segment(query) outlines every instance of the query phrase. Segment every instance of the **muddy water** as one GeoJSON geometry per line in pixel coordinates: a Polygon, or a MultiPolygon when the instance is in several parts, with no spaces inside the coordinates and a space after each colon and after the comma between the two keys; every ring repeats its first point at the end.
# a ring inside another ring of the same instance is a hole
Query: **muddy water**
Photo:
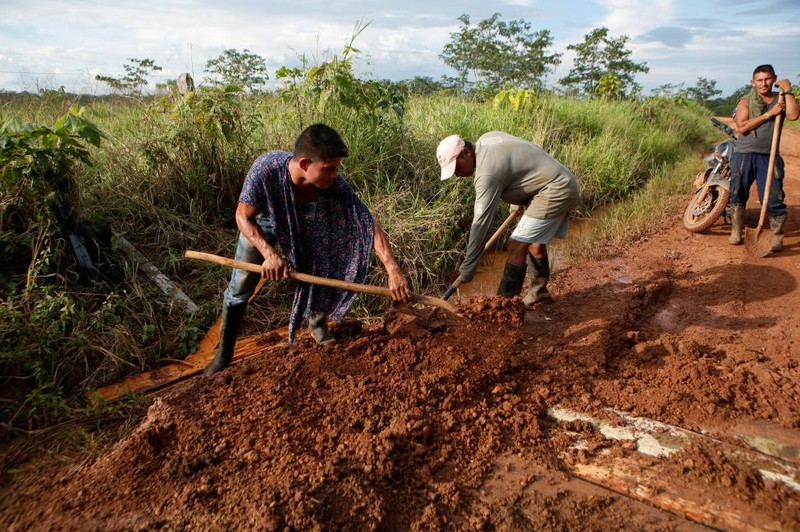
{"type": "MultiPolygon", "coordinates": [[[[473,281],[462,285],[453,297],[458,299],[465,298],[475,295],[486,295],[491,296],[496,294],[498,285],[502,276],[505,265],[507,254],[505,250],[495,250],[484,253],[473,281]]],[[[591,218],[575,219],[570,220],[568,235],[566,240],[554,240],[552,244],[547,246],[551,263],[551,267],[555,270],[559,270],[563,264],[563,255],[562,250],[565,243],[577,238],[590,229],[591,218]]]]}
{"type": "Polygon", "coordinates": [[[459,298],[464,298],[479,294],[490,295],[496,294],[498,285],[503,273],[507,254],[505,250],[496,250],[485,253],[481,260],[477,271],[473,280],[469,283],[462,284],[454,297],[459,298]]]}
{"type": "MultiPolygon", "coordinates": [[[[461,285],[453,298],[467,298],[474,295],[483,295],[492,296],[496,294],[498,285],[501,280],[507,257],[507,252],[504,250],[494,250],[485,254],[481,260],[473,281],[461,285]]],[[[552,246],[548,246],[552,268],[558,269],[561,262],[561,257],[558,244],[552,246]]]]}

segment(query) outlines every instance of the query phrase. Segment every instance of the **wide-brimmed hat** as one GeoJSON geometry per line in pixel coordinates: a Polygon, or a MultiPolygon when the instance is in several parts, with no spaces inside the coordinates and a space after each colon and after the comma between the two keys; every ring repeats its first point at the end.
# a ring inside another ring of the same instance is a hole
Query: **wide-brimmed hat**
{"type": "Polygon", "coordinates": [[[438,161],[441,167],[441,180],[446,180],[453,176],[455,171],[457,158],[465,146],[465,141],[459,135],[455,134],[444,138],[438,145],[436,153],[438,161]]]}

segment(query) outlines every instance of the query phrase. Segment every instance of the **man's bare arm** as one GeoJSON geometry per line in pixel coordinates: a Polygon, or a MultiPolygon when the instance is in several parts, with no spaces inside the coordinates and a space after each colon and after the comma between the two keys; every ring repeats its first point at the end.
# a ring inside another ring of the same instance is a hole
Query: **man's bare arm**
{"type": "Polygon", "coordinates": [[[408,303],[413,300],[413,295],[405,277],[402,272],[393,254],[388,237],[376,219],[374,222],[374,246],[375,252],[379,259],[383,264],[388,276],[388,287],[392,294],[394,300],[408,303]]]}
{"type": "Polygon", "coordinates": [[[287,263],[267,241],[266,237],[254,218],[261,212],[254,207],[245,203],[238,203],[235,217],[237,225],[242,233],[258,250],[264,258],[262,265],[262,277],[271,280],[280,280],[288,277],[289,269],[287,263]]]}
{"type": "Polygon", "coordinates": [[[734,121],[737,134],[742,135],[746,134],[754,130],[766,122],[783,112],[783,108],[779,103],[769,110],[751,119],[749,117],[749,105],[747,99],[742,98],[737,105],[734,121]]]}
{"type": "Polygon", "coordinates": [[[785,105],[786,119],[790,121],[796,121],[800,116],[800,106],[797,100],[797,95],[791,94],[792,88],[791,82],[787,79],[778,80],[778,85],[784,93],[789,93],[785,95],[785,105]]]}
{"type": "MultiPolygon", "coordinates": [[[[791,121],[797,120],[800,116],[800,106],[797,101],[795,96],[790,94],[780,98],[777,104],[768,111],[751,119],[749,117],[749,104],[746,98],[741,99],[737,105],[734,121],[736,128],[738,134],[746,134],[785,111],[785,119],[791,121]]],[[[777,82],[782,92],[790,92],[792,87],[789,79],[783,79],[777,82]]]]}

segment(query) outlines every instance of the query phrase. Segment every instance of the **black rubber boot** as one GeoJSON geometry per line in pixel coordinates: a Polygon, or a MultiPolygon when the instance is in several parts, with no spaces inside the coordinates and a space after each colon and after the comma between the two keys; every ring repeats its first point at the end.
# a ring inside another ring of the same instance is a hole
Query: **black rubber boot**
{"type": "Polygon", "coordinates": [[[547,255],[538,259],[528,254],[527,260],[529,268],[529,273],[530,285],[527,294],[522,301],[527,305],[547,300],[553,300],[547,288],[547,284],[550,276],[550,270],[549,261],[547,255]]]}
{"type": "Polygon", "coordinates": [[[783,229],[787,216],[785,213],[779,216],[769,217],[770,228],[773,234],[771,241],[771,252],[778,252],[782,251],[783,247],[784,232],[783,229]]]}
{"type": "Polygon", "coordinates": [[[328,345],[336,342],[336,340],[330,332],[327,323],[327,314],[322,312],[315,312],[308,318],[308,329],[318,345],[328,345]]]}
{"type": "Polygon", "coordinates": [[[232,359],[237,338],[246,310],[246,305],[239,305],[230,307],[223,305],[221,325],[220,328],[220,340],[216,357],[205,369],[205,375],[209,377],[220,371],[228,366],[232,359]]]}
{"type": "Polygon", "coordinates": [[[507,262],[505,265],[504,273],[497,290],[497,295],[505,297],[512,297],[517,296],[520,294],[524,281],[525,275],[527,268],[524,266],[517,266],[507,262]]]}
{"type": "Polygon", "coordinates": [[[729,243],[732,245],[741,245],[743,241],[743,233],[744,223],[745,205],[731,205],[731,234],[729,238],[729,243]]]}

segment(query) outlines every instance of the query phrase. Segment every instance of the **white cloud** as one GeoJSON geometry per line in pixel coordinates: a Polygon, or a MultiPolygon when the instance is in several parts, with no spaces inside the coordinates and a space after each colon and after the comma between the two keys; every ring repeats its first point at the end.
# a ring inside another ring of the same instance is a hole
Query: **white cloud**
{"type": "MultiPolygon", "coordinates": [[[[556,3],[531,0],[503,0],[493,3],[477,0],[431,2],[427,0],[326,0],[296,0],[282,3],[259,0],[136,0],[0,0],[0,88],[18,90],[23,82],[52,83],[73,90],[99,85],[93,80],[95,73],[118,75],[129,58],[151,58],[164,69],[150,81],[160,82],[188,71],[202,82],[205,63],[228,48],[247,49],[266,58],[271,76],[277,66],[297,66],[300,52],[319,60],[341,52],[357,20],[373,22],[356,40],[364,72],[378,78],[405,79],[420,75],[436,78],[453,72],[437,57],[460,23],[456,18],[466,12],[474,23],[500,12],[503,20],[523,18],[531,23],[533,31],[550,30],[554,39],[553,52],[565,52],[566,45],[581,42],[585,34],[600,26],[608,27],[613,38],[627,34],[634,61],[646,61],[652,70],[637,80],[647,87],[669,82],[694,81],[698,75],[718,80],[725,90],[739,88],[742,77],[749,78],[750,63],[772,62],[786,75],[795,77],[800,70],[797,53],[799,7],[796,0],[784,4],[778,17],[770,9],[742,20],[727,13],[723,16],[714,0],[560,0],[556,3]]],[[[563,62],[550,81],[563,77],[571,67],[571,53],[564,53],[563,62]]]]}
{"type": "Polygon", "coordinates": [[[674,0],[594,0],[600,5],[611,11],[601,20],[600,25],[608,28],[611,35],[616,36],[626,35],[632,38],[649,31],[660,26],[670,25],[675,13],[674,0]]]}

